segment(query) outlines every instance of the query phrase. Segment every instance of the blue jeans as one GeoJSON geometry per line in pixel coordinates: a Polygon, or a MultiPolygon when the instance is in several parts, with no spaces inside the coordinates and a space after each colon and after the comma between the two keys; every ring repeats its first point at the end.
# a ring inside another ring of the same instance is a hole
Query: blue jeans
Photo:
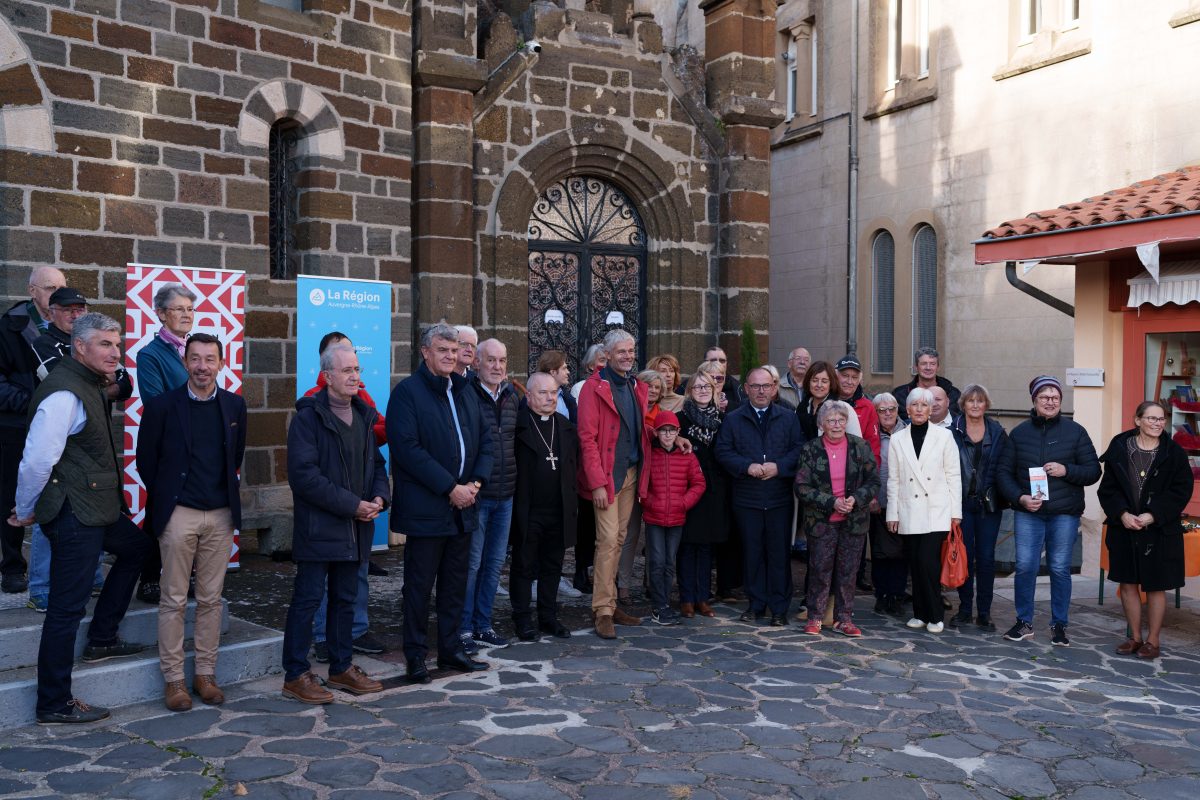
{"type": "MultiPolygon", "coordinates": [[[[30,598],[47,598],[49,593],[51,546],[40,525],[34,524],[32,528],[29,563],[29,582],[28,591],[30,598]]],[[[98,587],[102,586],[104,579],[101,556],[96,568],[93,586],[98,587]]]]}
{"type": "Polygon", "coordinates": [[[1074,545],[1079,529],[1079,517],[1071,515],[1041,515],[1016,510],[1015,517],[1016,570],[1014,587],[1017,618],[1032,625],[1034,613],[1035,586],[1043,548],[1050,574],[1051,598],[1051,624],[1067,625],[1072,586],[1070,568],[1074,545]]]}
{"type": "Polygon", "coordinates": [[[666,527],[647,523],[645,530],[647,570],[649,574],[649,587],[653,608],[660,609],[668,607],[672,585],[675,581],[676,557],[682,536],[683,526],[666,527]]]}
{"type": "Polygon", "coordinates": [[[333,603],[327,606],[327,627],[330,656],[329,675],[344,673],[352,663],[352,639],[351,634],[354,602],[357,596],[357,578],[360,562],[351,561],[337,562],[298,561],[296,565],[293,594],[286,618],[282,657],[286,681],[294,680],[310,670],[308,656],[312,637],[313,619],[322,596],[332,599],[333,603]]]}
{"type": "MultiPolygon", "coordinates": [[[[359,566],[358,572],[357,595],[353,610],[352,638],[357,639],[367,633],[369,625],[368,616],[368,603],[369,597],[368,576],[369,560],[363,560],[359,566]]],[[[313,631],[313,641],[319,643],[326,641],[326,631],[328,596],[324,591],[314,618],[313,631]]]]}
{"type": "Polygon", "coordinates": [[[37,672],[38,678],[37,713],[42,714],[65,712],[72,698],[71,681],[75,642],[79,625],[85,614],[92,587],[91,581],[97,560],[104,549],[116,556],[94,609],[88,632],[89,644],[101,646],[118,642],[118,627],[126,612],[144,560],[155,541],[140,530],[123,514],[111,526],[86,526],[73,513],[67,500],[56,518],[45,526],[44,531],[52,550],[48,604],[39,647],[37,672]]]}
{"type": "Polygon", "coordinates": [[[973,603],[980,616],[990,616],[995,574],[995,550],[1002,512],[986,513],[979,511],[964,511],[961,526],[965,548],[967,553],[968,577],[965,583],[958,589],[960,612],[970,614],[973,603]]]}
{"type": "Polygon", "coordinates": [[[501,570],[506,556],[513,504],[513,497],[502,499],[483,499],[476,502],[478,526],[471,536],[466,588],[460,631],[469,634],[486,630],[492,627],[492,613],[501,570]]]}

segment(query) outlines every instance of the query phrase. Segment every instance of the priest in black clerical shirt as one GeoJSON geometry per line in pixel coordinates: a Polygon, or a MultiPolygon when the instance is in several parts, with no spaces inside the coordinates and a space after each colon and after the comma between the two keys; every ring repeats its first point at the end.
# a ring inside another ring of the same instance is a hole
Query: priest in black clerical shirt
{"type": "Polygon", "coordinates": [[[518,412],[515,440],[517,475],[510,540],[512,555],[510,590],[516,632],[521,641],[535,641],[542,632],[564,639],[570,636],[569,630],[558,621],[557,596],[565,549],[574,545],[578,504],[575,481],[578,458],[578,440],[575,426],[565,417],[556,413],[558,383],[550,374],[537,372],[528,379],[526,403],[518,412]],[[536,579],[538,588],[536,603],[536,624],[531,609],[531,585],[536,579]]]}

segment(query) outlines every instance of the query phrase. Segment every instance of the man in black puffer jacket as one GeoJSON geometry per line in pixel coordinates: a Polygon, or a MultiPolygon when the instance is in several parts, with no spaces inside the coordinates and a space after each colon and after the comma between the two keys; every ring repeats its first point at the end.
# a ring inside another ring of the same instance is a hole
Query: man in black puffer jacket
{"type": "Polygon", "coordinates": [[[1017,621],[1004,637],[1016,642],[1033,636],[1034,592],[1043,547],[1051,576],[1052,645],[1068,646],[1066,631],[1071,593],[1070,563],[1084,505],[1084,487],[1098,481],[1102,472],[1093,443],[1083,426],[1061,416],[1062,384],[1053,376],[1039,376],[1030,383],[1030,393],[1035,405],[1030,418],[1013,430],[997,467],[996,483],[1002,496],[1015,511],[1016,574],[1014,587],[1017,621]],[[1044,486],[1031,487],[1031,469],[1044,471],[1044,486]]]}
{"type": "Polygon", "coordinates": [[[482,416],[492,444],[493,458],[491,472],[476,500],[478,526],[472,535],[460,636],[465,650],[471,654],[479,648],[476,642],[493,647],[506,647],[509,641],[493,629],[492,610],[507,549],[516,483],[515,430],[520,399],[513,385],[506,380],[508,369],[506,346],[497,339],[485,339],[477,347],[471,383],[479,401],[482,416]]]}

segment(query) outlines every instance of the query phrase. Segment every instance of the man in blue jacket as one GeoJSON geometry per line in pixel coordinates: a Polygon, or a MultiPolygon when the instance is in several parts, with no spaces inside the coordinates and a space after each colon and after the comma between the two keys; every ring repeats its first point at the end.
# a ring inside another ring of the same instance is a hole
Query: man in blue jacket
{"type": "Polygon", "coordinates": [[[771,626],[786,626],[791,592],[790,556],[789,552],[793,505],[792,484],[804,436],[795,413],[772,402],[774,386],[771,374],[760,368],[749,373],[743,386],[748,400],[727,415],[716,440],[715,450],[718,461],[733,477],[733,513],[743,541],[745,589],[749,599],[748,609],[739,618],[745,622],[759,622],[766,618],[769,608],[771,626]]]}
{"type": "Polygon", "coordinates": [[[357,695],[380,691],[383,685],[352,663],[352,627],[361,563],[370,557],[375,518],[386,508],[389,498],[386,466],[372,431],[378,412],[361,400],[358,394],[361,371],[354,349],[344,344],[326,348],[320,363],[328,386],[319,393],[296,401],[297,412],[288,431],[288,479],[294,502],[293,557],[297,564],[293,595],[286,620],[283,653],[285,674],[284,695],[308,704],[332,703],[333,694],[319,684],[308,662],[313,620],[322,592],[327,590],[327,642],[331,656],[327,684],[357,695]]]}
{"type": "Polygon", "coordinates": [[[407,534],[402,598],[404,646],[408,676],[411,682],[428,683],[426,630],[430,596],[437,584],[438,667],[466,672],[487,669],[487,663],[472,659],[463,649],[459,634],[465,596],[471,539],[478,526],[476,497],[493,470],[492,442],[471,384],[457,372],[460,333],[452,326],[441,322],[425,330],[421,340],[422,365],[393,389],[387,409],[387,436],[393,468],[395,511],[391,516],[391,530],[407,534]]]}

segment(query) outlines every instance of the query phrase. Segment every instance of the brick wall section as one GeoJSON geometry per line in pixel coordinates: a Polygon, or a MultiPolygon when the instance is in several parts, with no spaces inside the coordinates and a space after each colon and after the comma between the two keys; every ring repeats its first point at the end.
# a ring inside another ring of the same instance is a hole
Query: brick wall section
{"type": "MultiPolygon", "coordinates": [[[[237,139],[238,116],[258,85],[279,77],[314,87],[338,112],[346,141],[345,160],[310,159],[302,176],[303,273],[392,280],[396,372],[407,372],[411,357],[411,270],[409,233],[412,186],[411,19],[405,0],[311,0],[308,13],[296,14],[250,0],[195,0],[177,3],[145,0],[24,0],[0,3],[0,14],[31,56],[32,74],[18,68],[3,76],[6,92],[22,103],[44,103],[53,124],[53,150],[37,154],[12,150],[12,139],[0,140],[0,250],[5,276],[0,291],[12,298],[23,295],[28,270],[40,264],[58,264],[98,310],[122,319],[127,261],[238,269],[248,272],[245,395],[250,411],[245,477],[248,527],[290,506],[283,444],[295,394],[295,282],[269,279],[267,249],[267,160],[265,148],[245,146],[237,139]],[[38,99],[29,74],[40,76],[46,96],[38,99]]],[[[371,387],[376,397],[385,401],[388,387],[371,387]]]]}

